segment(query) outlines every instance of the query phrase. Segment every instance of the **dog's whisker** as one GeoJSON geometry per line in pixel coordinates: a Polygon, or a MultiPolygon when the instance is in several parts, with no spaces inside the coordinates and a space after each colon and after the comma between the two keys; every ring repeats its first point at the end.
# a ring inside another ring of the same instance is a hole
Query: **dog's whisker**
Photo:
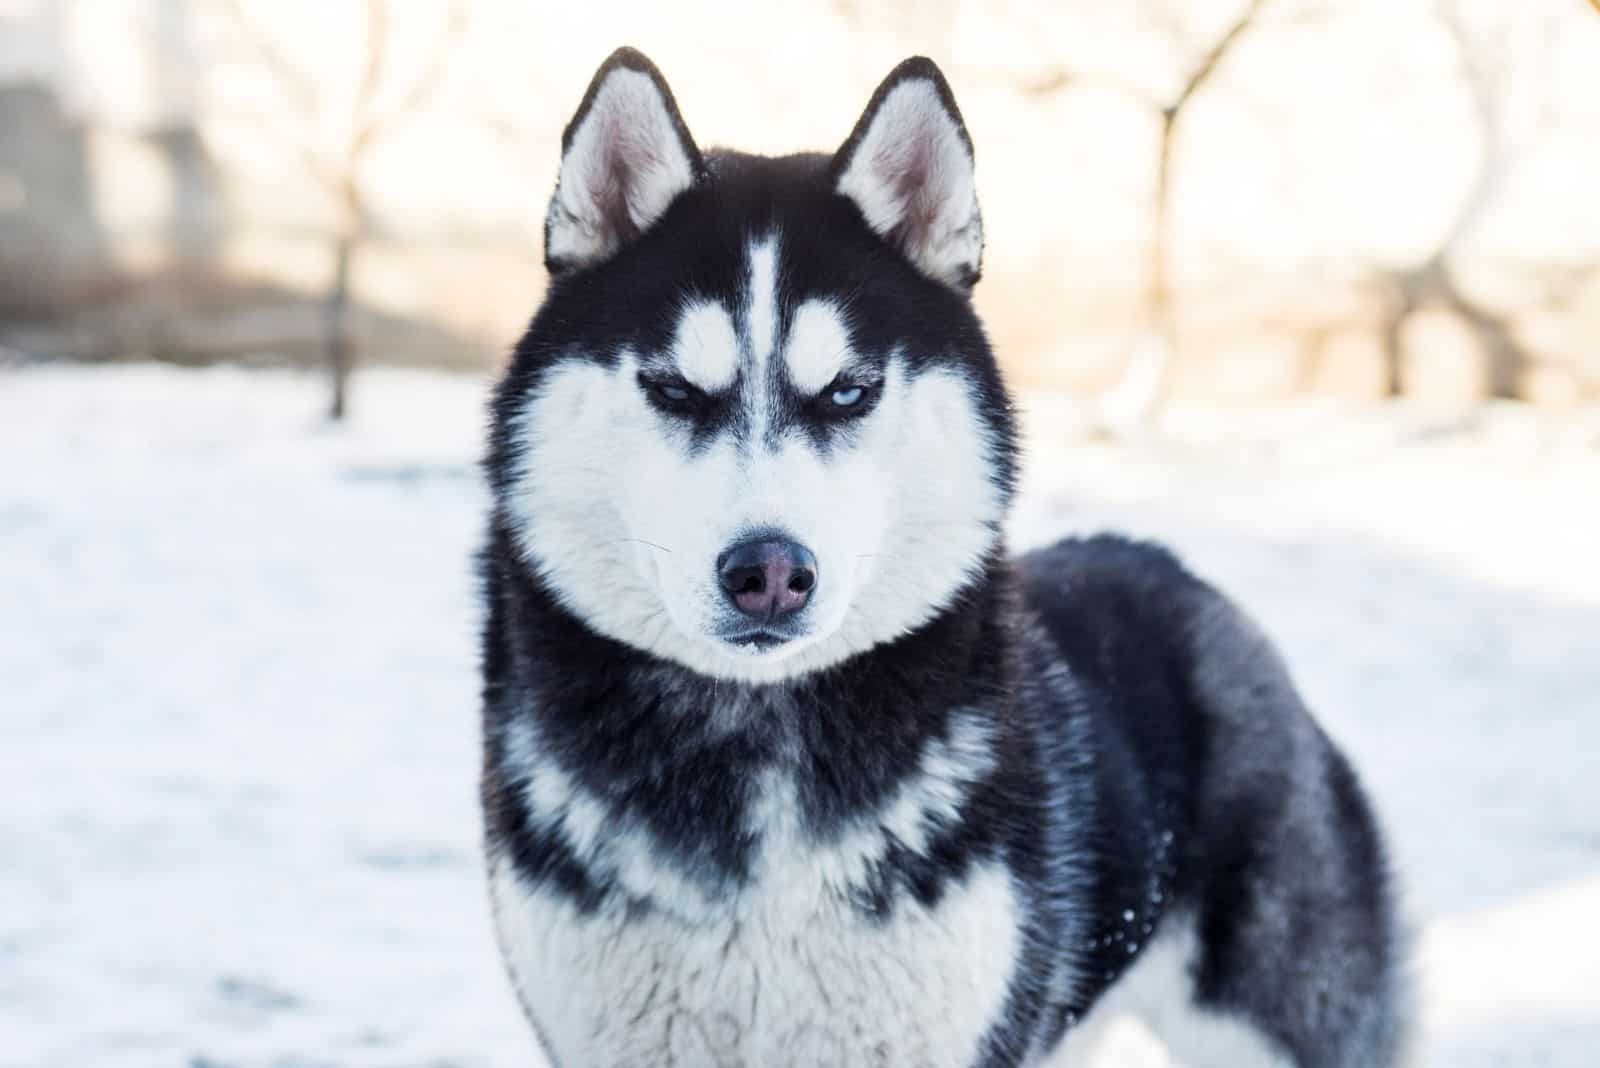
{"type": "Polygon", "coordinates": [[[621,542],[642,544],[666,553],[670,554],[672,550],[657,543],[644,539],[639,538],[623,537],[614,540],[621,542]]]}

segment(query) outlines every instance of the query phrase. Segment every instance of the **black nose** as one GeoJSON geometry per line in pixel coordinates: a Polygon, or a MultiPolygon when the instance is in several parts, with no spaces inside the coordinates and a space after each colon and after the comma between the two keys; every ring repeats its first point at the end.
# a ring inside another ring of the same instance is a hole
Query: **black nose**
{"type": "Polygon", "coordinates": [[[817,567],[814,555],[802,545],[786,539],[756,539],[736,544],[720,555],[717,561],[720,584],[731,600],[744,615],[761,620],[773,620],[792,614],[804,606],[817,581],[817,567]]]}

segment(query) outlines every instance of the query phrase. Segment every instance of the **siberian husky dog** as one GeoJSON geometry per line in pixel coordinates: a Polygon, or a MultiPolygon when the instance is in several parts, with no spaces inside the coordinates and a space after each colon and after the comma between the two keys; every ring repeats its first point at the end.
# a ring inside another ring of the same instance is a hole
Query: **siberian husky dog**
{"type": "Polygon", "coordinates": [[[1084,1063],[1099,1020],[1124,1010],[1142,1016],[1182,1062],[1197,1068],[1384,1068],[1399,1061],[1406,1015],[1394,897],[1380,834],[1352,769],[1309,716],[1273,648],[1239,610],[1159,547],[1102,535],[1011,558],[1001,538],[1017,465],[1013,410],[970,299],[983,250],[972,144],[946,80],[930,60],[912,58],[891,72],[838,152],[771,158],[697,148],[660,73],[626,48],[601,66],[567,129],[545,233],[550,288],[495,395],[487,467],[493,502],[483,555],[483,804],[494,919],[511,979],[549,1061],[560,1068],[687,1066],[1004,1066],[1084,1063]]]}

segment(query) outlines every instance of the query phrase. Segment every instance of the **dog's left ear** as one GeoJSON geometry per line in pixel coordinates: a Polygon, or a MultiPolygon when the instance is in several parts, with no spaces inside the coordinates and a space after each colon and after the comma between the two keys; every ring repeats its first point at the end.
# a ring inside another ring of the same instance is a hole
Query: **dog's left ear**
{"type": "Polygon", "coordinates": [[[964,293],[977,281],[981,269],[982,225],[976,195],[972,144],[949,86],[937,65],[923,56],[902,61],[879,86],[847,141],[835,154],[831,171],[836,191],[854,202],[871,228],[896,247],[925,274],[964,293]]]}

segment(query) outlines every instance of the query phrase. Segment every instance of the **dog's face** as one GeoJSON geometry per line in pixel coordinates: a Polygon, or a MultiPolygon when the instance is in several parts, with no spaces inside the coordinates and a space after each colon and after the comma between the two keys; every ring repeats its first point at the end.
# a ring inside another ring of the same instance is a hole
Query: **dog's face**
{"type": "Polygon", "coordinates": [[[602,66],[563,140],[563,160],[545,231],[552,286],[501,387],[490,466],[501,509],[527,560],[560,603],[601,634],[715,676],[767,682],[822,668],[914,629],[950,605],[995,550],[1013,473],[1010,409],[968,296],[982,252],[970,143],[945,82],[928,60],[907,61],[880,88],[848,141],[834,157],[701,156],[658,72],[642,56],[624,49],[602,66]]]}

